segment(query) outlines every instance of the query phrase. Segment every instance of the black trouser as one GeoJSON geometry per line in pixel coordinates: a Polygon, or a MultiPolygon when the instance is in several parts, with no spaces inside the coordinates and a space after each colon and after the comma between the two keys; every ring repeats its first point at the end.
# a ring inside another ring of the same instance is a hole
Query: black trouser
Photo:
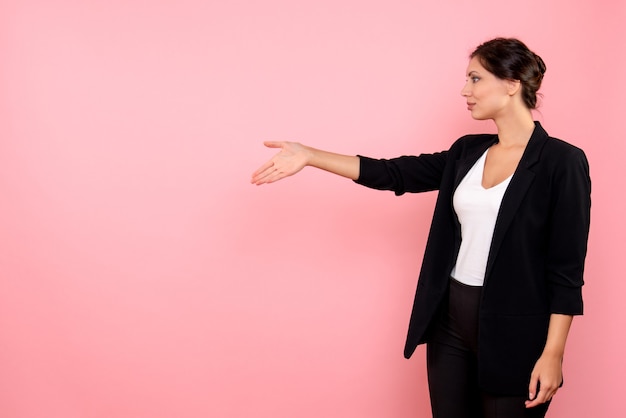
{"type": "Polygon", "coordinates": [[[548,403],[529,409],[525,408],[526,396],[496,396],[486,393],[478,388],[477,363],[478,312],[481,288],[465,285],[451,278],[448,302],[443,310],[433,335],[427,347],[427,362],[428,378],[433,418],[543,418],[548,408],[548,403]]]}

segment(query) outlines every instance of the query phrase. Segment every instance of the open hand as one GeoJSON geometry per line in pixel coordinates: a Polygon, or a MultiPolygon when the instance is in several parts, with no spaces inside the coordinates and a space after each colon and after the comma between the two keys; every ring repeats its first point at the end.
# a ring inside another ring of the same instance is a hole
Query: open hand
{"type": "Polygon", "coordinates": [[[253,173],[251,183],[258,185],[274,182],[297,173],[308,164],[310,154],[306,147],[296,142],[281,142],[267,141],[263,144],[270,148],[280,148],[280,151],[253,173]]]}

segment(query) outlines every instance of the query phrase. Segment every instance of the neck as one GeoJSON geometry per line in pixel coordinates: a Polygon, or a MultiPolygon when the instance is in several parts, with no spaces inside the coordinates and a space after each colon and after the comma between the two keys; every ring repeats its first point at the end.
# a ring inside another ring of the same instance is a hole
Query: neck
{"type": "Polygon", "coordinates": [[[519,112],[515,114],[493,120],[496,124],[498,132],[498,137],[500,145],[504,147],[508,147],[525,146],[528,142],[535,128],[535,126],[531,112],[528,110],[524,112],[519,112]]]}

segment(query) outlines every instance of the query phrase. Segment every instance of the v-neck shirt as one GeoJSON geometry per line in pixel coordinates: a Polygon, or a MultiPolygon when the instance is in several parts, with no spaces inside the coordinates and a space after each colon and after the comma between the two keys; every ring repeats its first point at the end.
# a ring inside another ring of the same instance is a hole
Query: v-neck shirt
{"type": "Polygon", "coordinates": [[[455,192],[453,198],[453,206],[461,226],[461,243],[456,262],[451,274],[454,279],[462,283],[472,286],[483,286],[486,267],[496,221],[504,195],[512,177],[512,175],[493,187],[484,188],[482,184],[485,163],[488,149],[477,161],[462,180],[455,192]]]}

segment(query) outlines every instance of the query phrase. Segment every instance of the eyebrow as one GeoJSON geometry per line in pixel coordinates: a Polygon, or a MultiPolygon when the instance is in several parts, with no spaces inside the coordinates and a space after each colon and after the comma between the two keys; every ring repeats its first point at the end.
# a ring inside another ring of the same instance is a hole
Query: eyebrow
{"type": "Polygon", "coordinates": [[[474,74],[475,75],[479,75],[479,73],[473,70],[471,71],[466,75],[470,76],[474,74]]]}

